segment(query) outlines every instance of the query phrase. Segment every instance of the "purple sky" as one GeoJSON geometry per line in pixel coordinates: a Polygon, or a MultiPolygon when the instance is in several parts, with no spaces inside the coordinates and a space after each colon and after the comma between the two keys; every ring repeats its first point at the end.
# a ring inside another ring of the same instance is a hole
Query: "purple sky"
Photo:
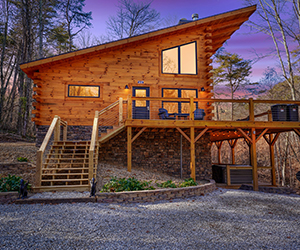
{"type": "MultiPolygon", "coordinates": [[[[194,13],[198,13],[200,18],[206,17],[245,7],[244,0],[153,0],[151,7],[160,12],[162,18],[169,17],[185,18],[191,21],[191,15],[194,13]]],[[[224,47],[229,52],[238,54],[245,59],[255,59],[257,54],[268,52],[272,48],[274,47],[272,39],[262,34],[249,34],[249,30],[245,24],[227,41],[224,47]]],[[[93,27],[89,31],[97,37],[106,34],[106,22],[110,16],[115,15],[117,11],[118,0],[86,0],[85,11],[92,11],[93,22],[92,20],[93,27]]],[[[259,61],[253,65],[251,79],[251,81],[258,81],[262,76],[262,74],[267,67],[277,67],[277,60],[269,57],[259,61]]],[[[255,15],[252,15],[251,20],[255,19],[255,15]]]]}

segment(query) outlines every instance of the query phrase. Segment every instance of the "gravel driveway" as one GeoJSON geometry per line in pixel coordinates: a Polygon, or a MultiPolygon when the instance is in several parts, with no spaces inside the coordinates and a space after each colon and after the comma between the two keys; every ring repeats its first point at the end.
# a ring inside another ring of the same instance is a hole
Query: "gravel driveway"
{"type": "Polygon", "coordinates": [[[0,249],[173,249],[300,249],[300,196],[270,194],[248,191],[219,189],[208,195],[189,199],[137,204],[107,204],[87,203],[48,205],[0,205],[0,249]]]}

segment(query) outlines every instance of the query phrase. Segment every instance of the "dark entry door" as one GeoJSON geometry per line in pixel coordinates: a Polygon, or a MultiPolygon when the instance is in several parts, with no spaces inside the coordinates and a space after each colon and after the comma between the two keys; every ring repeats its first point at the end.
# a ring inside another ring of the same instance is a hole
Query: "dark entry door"
{"type": "MultiPolygon", "coordinates": [[[[149,119],[149,111],[150,109],[149,105],[149,101],[135,101],[134,99],[133,104],[133,119],[149,119]]],[[[133,87],[133,96],[136,97],[149,97],[149,87],[133,87]]]]}

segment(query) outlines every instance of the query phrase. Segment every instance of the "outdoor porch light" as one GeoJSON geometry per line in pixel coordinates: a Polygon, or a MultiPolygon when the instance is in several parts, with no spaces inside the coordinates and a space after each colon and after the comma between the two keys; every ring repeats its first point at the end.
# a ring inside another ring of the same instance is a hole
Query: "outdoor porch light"
{"type": "Polygon", "coordinates": [[[205,88],[203,86],[201,89],[201,92],[204,92],[205,90],[205,88]]]}
{"type": "Polygon", "coordinates": [[[129,89],[128,84],[127,86],[126,84],[125,89],[129,89]]]}

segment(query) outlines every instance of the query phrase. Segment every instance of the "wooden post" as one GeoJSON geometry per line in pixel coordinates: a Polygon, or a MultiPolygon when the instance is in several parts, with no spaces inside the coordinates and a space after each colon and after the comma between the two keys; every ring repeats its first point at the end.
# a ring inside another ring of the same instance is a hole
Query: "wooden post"
{"type": "Polygon", "coordinates": [[[238,139],[234,139],[232,140],[228,140],[228,142],[231,148],[231,154],[232,164],[235,164],[235,147],[238,139]]]}
{"type": "Polygon", "coordinates": [[[127,107],[128,111],[127,114],[128,112],[128,119],[132,119],[132,100],[131,95],[128,95],[127,107]]]}
{"type": "Polygon", "coordinates": [[[90,177],[88,177],[90,181],[93,177],[93,173],[94,157],[94,149],[90,150],[89,151],[89,172],[88,176],[90,177]]]}
{"type": "Polygon", "coordinates": [[[60,141],[60,121],[61,121],[59,116],[55,115],[54,119],[55,118],[59,118],[58,119],[55,126],[54,133],[54,141],[60,141]]]}
{"type": "Polygon", "coordinates": [[[132,158],[132,140],[131,142],[132,138],[132,129],[131,127],[127,127],[127,169],[130,173],[131,172],[132,158]]]}
{"type": "Polygon", "coordinates": [[[121,125],[123,121],[123,98],[119,98],[119,125],[121,125]]]}
{"type": "Polygon", "coordinates": [[[95,140],[96,143],[98,143],[99,131],[99,111],[95,111],[95,115],[97,130],[95,140]]]}
{"type": "Polygon", "coordinates": [[[192,97],[190,97],[190,120],[194,120],[194,98],[192,97]]]}
{"type": "Polygon", "coordinates": [[[254,121],[254,105],[253,98],[250,98],[249,101],[249,119],[250,121],[254,121]]]}
{"type": "Polygon", "coordinates": [[[63,128],[63,140],[66,141],[67,139],[67,126],[68,128],[67,122],[65,122],[65,126],[63,128]]]}
{"type": "Polygon", "coordinates": [[[37,161],[36,168],[35,185],[36,187],[40,187],[41,185],[42,170],[43,158],[43,151],[39,150],[37,152],[37,161]]]}
{"type": "Polygon", "coordinates": [[[251,137],[252,141],[251,146],[251,162],[252,166],[253,184],[253,189],[254,191],[258,191],[258,180],[257,165],[257,161],[256,144],[256,132],[255,128],[251,128],[251,137]]]}
{"type": "Polygon", "coordinates": [[[192,169],[191,170],[191,178],[193,178],[195,182],[196,181],[196,177],[195,164],[195,134],[194,127],[191,127],[190,130],[190,153],[192,169]]]}
{"type": "Polygon", "coordinates": [[[226,170],[227,184],[228,186],[231,185],[230,169],[230,165],[226,165],[226,170]]]}
{"type": "MultiPolygon", "coordinates": [[[[271,173],[272,185],[275,186],[276,186],[276,179],[275,162],[275,158],[274,145],[271,144],[273,143],[268,143],[269,145],[270,158],[271,168],[271,173]]],[[[272,121],[272,115],[271,111],[268,111],[268,121],[272,121]]],[[[273,134],[269,134],[269,142],[272,142],[273,140],[273,134]]]]}
{"type": "Polygon", "coordinates": [[[218,141],[220,142],[215,142],[216,145],[218,149],[218,164],[221,164],[221,148],[223,141],[218,141]]]}

